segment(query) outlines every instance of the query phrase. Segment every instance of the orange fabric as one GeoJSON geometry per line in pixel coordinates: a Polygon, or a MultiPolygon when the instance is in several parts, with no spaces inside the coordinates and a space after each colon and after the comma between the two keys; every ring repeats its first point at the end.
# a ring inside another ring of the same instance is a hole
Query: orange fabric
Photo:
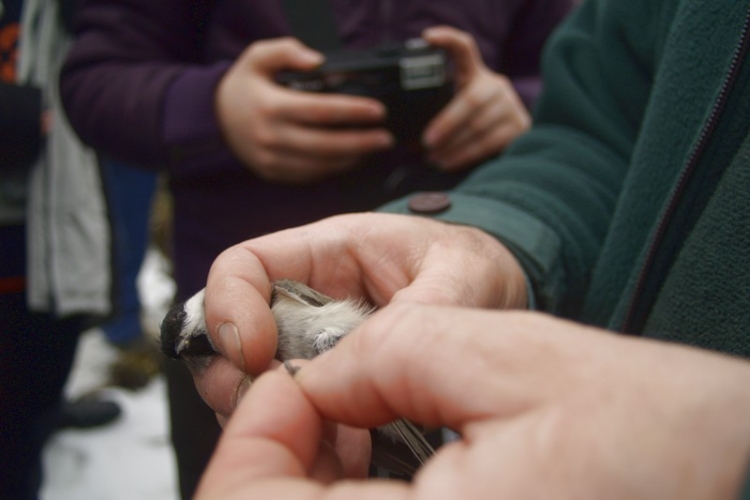
{"type": "Polygon", "coordinates": [[[16,83],[16,78],[15,70],[17,61],[17,45],[20,29],[19,25],[15,23],[0,28],[0,80],[9,83],[16,83]]]}

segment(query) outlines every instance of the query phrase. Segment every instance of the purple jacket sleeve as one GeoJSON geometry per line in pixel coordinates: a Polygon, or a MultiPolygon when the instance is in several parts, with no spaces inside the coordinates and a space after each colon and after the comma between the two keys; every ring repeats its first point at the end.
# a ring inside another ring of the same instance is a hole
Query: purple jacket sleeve
{"type": "Polygon", "coordinates": [[[201,64],[201,24],[212,5],[211,1],[163,0],[123,0],[119,1],[89,0],[80,11],[77,27],[78,37],[68,56],[61,75],[61,92],[66,111],[71,122],[83,141],[96,149],[119,159],[144,166],[167,168],[178,173],[190,168],[202,168],[212,162],[206,161],[199,165],[198,156],[214,159],[218,156],[232,157],[223,145],[213,110],[214,88],[231,62],[220,62],[209,65],[201,64]],[[184,161],[189,158],[194,161],[188,167],[184,161]]]}

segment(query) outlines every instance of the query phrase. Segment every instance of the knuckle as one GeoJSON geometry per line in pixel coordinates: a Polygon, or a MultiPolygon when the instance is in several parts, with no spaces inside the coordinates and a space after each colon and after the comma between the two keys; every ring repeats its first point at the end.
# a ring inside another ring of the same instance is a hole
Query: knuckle
{"type": "Polygon", "coordinates": [[[506,147],[517,134],[516,132],[509,133],[498,127],[490,134],[486,138],[483,142],[485,151],[489,154],[497,153],[506,147]]]}
{"type": "Polygon", "coordinates": [[[464,94],[464,99],[468,107],[472,110],[476,109],[483,105],[486,101],[485,93],[480,85],[475,85],[468,88],[464,94]]]}
{"type": "Polygon", "coordinates": [[[276,163],[276,155],[270,151],[263,149],[255,149],[252,160],[254,166],[258,169],[258,173],[263,176],[272,175],[273,171],[272,167],[274,167],[276,163]]]}
{"type": "Polygon", "coordinates": [[[455,30],[455,35],[457,40],[463,45],[468,48],[475,48],[475,43],[474,38],[466,32],[461,30],[455,30]]]}
{"type": "Polygon", "coordinates": [[[487,126],[482,120],[478,119],[472,119],[467,125],[468,130],[472,136],[479,136],[484,135],[487,130],[487,126]]]}
{"type": "Polygon", "coordinates": [[[273,148],[277,145],[279,141],[275,134],[264,128],[255,130],[253,134],[253,140],[259,151],[259,155],[262,155],[265,160],[271,155],[268,150],[273,148]]]}
{"type": "Polygon", "coordinates": [[[258,99],[254,101],[254,112],[261,122],[268,122],[274,119],[274,118],[279,112],[279,107],[274,96],[268,96],[264,99],[258,99]]]}

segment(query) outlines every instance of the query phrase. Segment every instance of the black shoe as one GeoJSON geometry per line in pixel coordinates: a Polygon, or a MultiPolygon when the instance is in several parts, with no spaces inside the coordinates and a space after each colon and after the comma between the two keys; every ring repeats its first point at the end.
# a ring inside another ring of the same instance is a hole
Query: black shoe
{"type": "Polygon", "coordinates": [[[61,407],[58,429],[74,428],[81,429],[86,429],[98,427],[106,425],[117,419],[121,413],[121,409],[119,405],[112,401],[108,401],[89,398],[85,398],[72,401],[64,401],[61,407]]]}

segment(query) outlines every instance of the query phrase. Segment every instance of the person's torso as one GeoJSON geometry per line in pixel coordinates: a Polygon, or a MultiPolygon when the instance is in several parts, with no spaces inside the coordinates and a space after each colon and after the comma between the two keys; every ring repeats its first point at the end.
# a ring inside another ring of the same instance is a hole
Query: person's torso
{"type": "MultiPolygon", "coordinates": [[[[444,24],[449,24],[472,34],[475,38],[486,63],[497,71],[502,67],[509,54],[503,52],[513,33],[514,25],[527,1],[523,0],[509,0],[500,2],[485,0],[470,0],[468,7],[465,2],[458,3],[453,0],[417,0],[406,3],[389,0],[364,0],[357,2],[346,0],[331,0],[330,4],[339,29],[339,37],[344,47],[351,48],[369,48],[385,42],[401,41],[418,36],[426,27],[444,24]]],[[[250,43],[257,40],[291,35],[292,31],[286,16],[282,2],[278,0],[224,0],[216,2],[209,23],[206,42],[206,56],[208,60],[233,59],[250,43]]]]}
{"type": "Polygon", "coordinates": [[[750,253],[747,249],[750,241],[750,150],[747,145],[750,132],[750,63],[746,60],[750,43],[750,2],[709,2],[700,0],[666,3],[677,9],[671,31],[662,34],[664,43],[657,43],[653,54],[656,67],[653,89],[631,160],[631,167],[589,288],[583,319],[615,328],[750,356],[750,342],[736,335],[750,323],[750,253]],[[629,268],[629,273],[617,272],[629,268]]]}

